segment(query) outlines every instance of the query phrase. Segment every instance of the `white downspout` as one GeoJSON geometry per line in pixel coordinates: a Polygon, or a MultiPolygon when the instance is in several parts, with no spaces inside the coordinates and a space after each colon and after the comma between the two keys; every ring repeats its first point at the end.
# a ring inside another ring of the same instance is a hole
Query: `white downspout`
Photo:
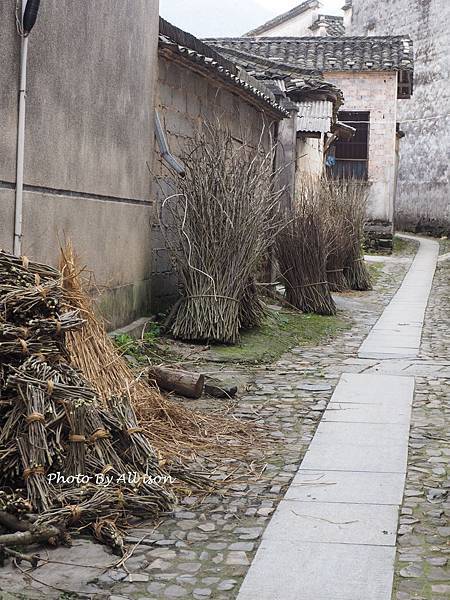
{"type": "MultiPolygon", "coordinates": [[[[18,118],[17,141],[16,172],[15,216],[14,227],[14,244],[13,251],[15,255],[20,256],[22,249],[22,233],[23,211],[23,188],[24,166],[25,132],[26,99],[27,69],[28,37],[22,34],[21,41],[20,81],[19,94],[19,109],[18,118]]],[[[22,23],[26,5],[26,0],[22,0],[22,23]]]]}

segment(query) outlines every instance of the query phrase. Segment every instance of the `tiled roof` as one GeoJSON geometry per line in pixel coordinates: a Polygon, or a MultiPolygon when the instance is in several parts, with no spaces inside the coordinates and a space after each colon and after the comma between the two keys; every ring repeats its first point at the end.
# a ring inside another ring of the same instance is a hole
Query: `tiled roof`
{"type": "Polygon", "coordinates": [[[313,31],[317,30],[319,27],[324,26],[328,36],[335,37],[343,36],[345,34],[345,30],[343,17],[327,15],[319,15],[315,22],[309,27],[313,31]]]}
{"type": "Polygon", "coordinates": [[[290,10],[270,20],[262,25],[244,35],[248,36],[255,36],[260,35],[273,28],[305,12],[311,8],[318,8],[320,4],[318,0],[306,0],[306,1],[297,6],[290,10]]]}
{"type": "Polygon", "coordinates": [[[210,47],[199,40],[166,22],[160,18],[159,50],[161,54],[167,58],[175,58],[188,62],[204,71],[209,71],[211,75],[238,89],[255,101],[283,117],[289,116],[288,112],[277,102],[273,93],[261,82],[246,73],[242,73],[238,67],[221,56],[210,47]],[[179,43],[181,40],[196,48],[185,46],[179,43]]]}
{"type": "Polygon", "coordinates": [[[391,36],[385,37],[305,37],[219,38],[204,40],[220,52],[224,49],[237,50],[295,66],[300,69],[328,71],[413,71],[413,54],[412,41],[409,37],[401,36],[391,36]]]}
{"type": "Polygon", "coordinates": [[[255,78],[266,82],[270,80],[283,80],[285,90],[292,99],[297,100],[300,96],[302,98],[321,95],[328,98],[339,105],[342,103],[342,92],[334,85],[324,80],[320,72],[316,70],[304,70],[290,64],[265,58],[238,50],[226,48],[216,44],[214,47],[216,51],[227,59],[240,67],[255,78]]]}

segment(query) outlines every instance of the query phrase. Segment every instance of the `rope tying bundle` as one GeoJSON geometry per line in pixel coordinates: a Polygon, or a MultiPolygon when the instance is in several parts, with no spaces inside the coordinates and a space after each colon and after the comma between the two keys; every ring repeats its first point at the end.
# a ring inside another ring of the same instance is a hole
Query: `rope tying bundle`
{"type": "Polygon", "coordinates": [[[26,420],[27,424],[31,424],[36,422],[45,423],[45,416],[42,414],[37,412],[33,412],[26,416],[26,420]]]}
{"type": "Polygon", "coordinates": [[[90,436],[89,441],[90,443],[94,443],[99,439],[106,439],[110,437],[110,436],[109,432],[105,429],[98,429],[90,436]]]}
{"type": "Polygon", "coordinates": [[[74,434],[70,434],[69,437],[69,441],[72,443],[86,443],[86,438],[84,435],[74,434]]]}
{"type": "Polygon", "coordinates": [[[32,476],[41,476],[45,475],[45,472],[44,467],[40,466],[35,466],[37,467],[29,467],[25,469],[24,468],[23,475],[24,479],[27,480],[32,476]]]}

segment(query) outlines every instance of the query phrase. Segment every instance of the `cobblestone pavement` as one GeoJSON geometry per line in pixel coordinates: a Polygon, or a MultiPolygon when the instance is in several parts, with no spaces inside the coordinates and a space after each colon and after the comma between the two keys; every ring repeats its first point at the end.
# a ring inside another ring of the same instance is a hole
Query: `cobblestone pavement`
{"type": "MultiPolygon", "coordinates": [[[[450,571],[448,561],[450,549],[450,509],[449,496],[450,480],[449,476],[450,444],[448,434],[450,411],[450,378],[433,376],[427,377],[416,377],[416,391],[413,405],[406,487],[398,534],[396,574],[394,584],[393,600],[434,600],[450,598],[450,571]]],[[[438,263],[424,326],[421,354],[428,359],[449,361],[450,343],[450,300],[449,295],[450,261],[438,263]]]]}
{"type": "MultiPolygon", "coordinates": [[[[139,547],[127,564],[131,577],[124,572],[107,573],[98,580],[96,599],[112,593],[111,600],[142,598],[157,600],[168,598],[229,600],[235,598],[258,546],[262,533],[278,503],[283,497],[307,449],[342,371],[352,371],[352,365],[343,365],[344,361],[355,356],[359,346],[396,290],[409,265],[408,261],[397,264],[390,263],[382,273],[374,292],[363,294],[351,294],[340,299],[339,305],[352,323],[352,328],[340,334],[328,344],[317,348],[295,348],[274,365],[258,370],[251,391],[240,400],[236,415],[246,417],[258,414],[260,419],[273,427],[272,437],[280,443],[265,457],[267,464],[263,474],[231,486],[224,495],[219,494],[208,497],[197,507],[195,498],[187,497],[182,501],[175,514],[175,519],[168,519],[139,547]]],[[[141,529],[133,534],[137,539],[148,531],[141,529]]],[[[233,461],[229,462],[228,469],[233,470],[233,461]]]]}
{"type": "MultiPolygon", "coordinates": [[[[361,372],[370,362],[356,358],[358,348],[395,292],[411,261],[405,257],[398,261],[386,260],[374,292],[348,294],[339,298],[339,309],[352,326],[323,346],[295,348],[275,364],[257,370],[248,393],[239,400],[235,415],[269,424],[275,445],[263,453],[255,450],[256,465],[266,461],[264,473],[257,470],[206,499],[187,497],[182,500],[173,517],[168,518],[157,528],[141,526],[131,534],[137,542],[146,536],[126,564],[126,569],[109,569],[98,577],[93,569],[77,568],[67,580],[67,591],[76,590],[79,595],[61,594],[29,580],[21,598],[76,598],[123,600],[164,600],[168,598],[230,600],[235,598],[259,544],[263,531],[296,472],[342,372],[361,372]]],[[[411,435],[412,449],[406,494],[401,523],[396,600],[446,597],[444,574],[446,521],[443,515],[445,470],[443,415],[444,380],[419,378],[411,435]],[[408,570],[421,576],[406,577],[408,570]]],[[[449,339],[441,310],[445,299],[445,272],[439,271],[426,325],[424,347],[431,358],[448,357],[449,339]]],[[[225,476],[239,469],[239,462],[230,459],[227,464],[221,464],[217,477],[225,476]]],[[[78,562],[90,564],[87,553],[83,562],[81,547],[78,562]]],[[[1,600],[19,596],[0,593],[1,600]]],[[[37,579],[44,579],[38,568],[34,573],[37,579]]],[[[5,587],[0,572],[0,589],[15,589],[5,587]]],[[[70,550],[65,557],[70,561],[70,550]]]]}

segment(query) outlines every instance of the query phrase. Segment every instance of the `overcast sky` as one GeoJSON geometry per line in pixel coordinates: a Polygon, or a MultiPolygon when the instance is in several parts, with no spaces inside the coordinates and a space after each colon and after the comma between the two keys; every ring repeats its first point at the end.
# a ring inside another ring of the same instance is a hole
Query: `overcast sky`
{"type": "MultiPolygon", "coordinates": [[[[262,24],[268,20],[300,4],[299,0],[160,0],[160,12],[163,17],[175,25],[199,37],[218,36],[238,36],[262,24]]],[[[343,6],[345,0],[322,0],[325,9],[321,11],[330,14],[342,14],[339,9],[343,6]]]]}

